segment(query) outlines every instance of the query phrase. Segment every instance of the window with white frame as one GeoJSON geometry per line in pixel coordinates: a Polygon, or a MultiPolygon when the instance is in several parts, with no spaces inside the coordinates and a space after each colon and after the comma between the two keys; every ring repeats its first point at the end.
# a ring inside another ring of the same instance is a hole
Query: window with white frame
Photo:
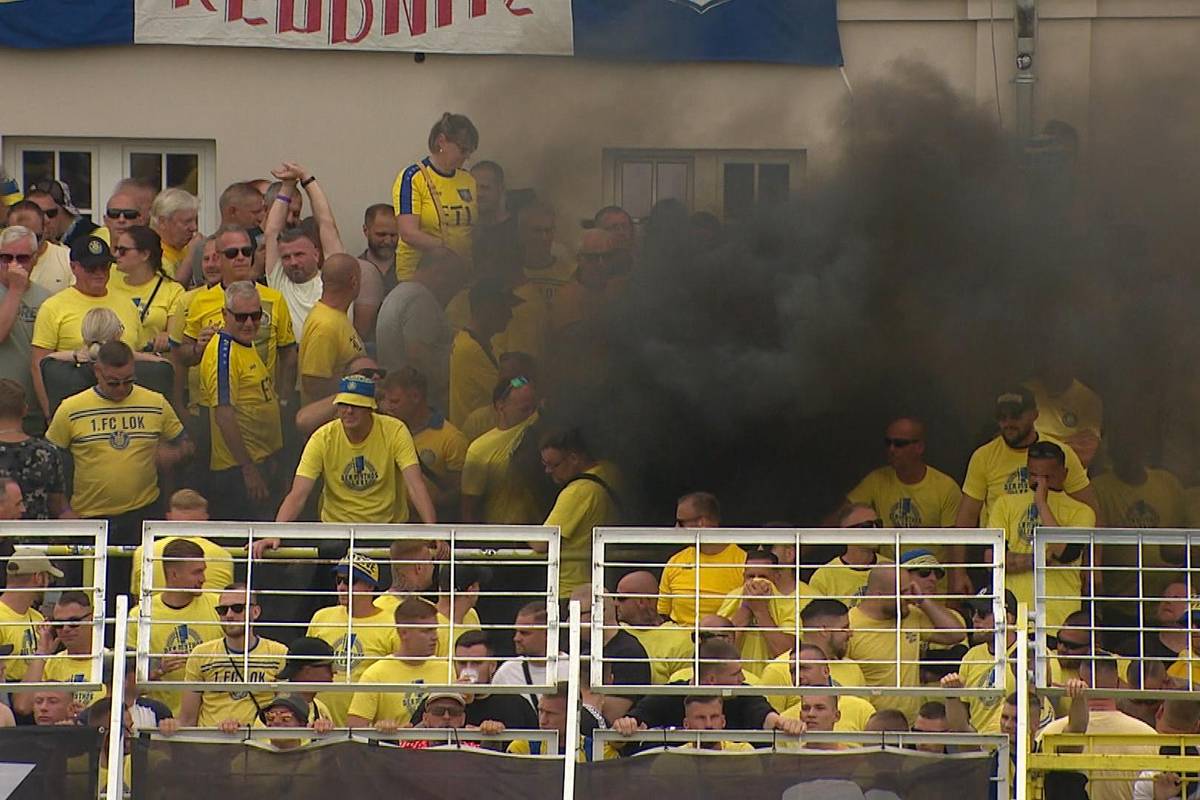
{"type": "Polygon", "coordinates": [[[709,211],[727,220],[742,218],[756,208],[785,202],[803,186],[807,153],[803,150],[750,150],[718,149],[696,150],[607,149],[603,153],[604,203],[623,206],[638,221],[643,221],[657,202],[667,199],[679,200],[691,211],[709,211]]]}
{"type": "Polygon", "coordinates": [[[200,230],[211,230],[216,227],[215,146],[213,141],[193,140],[85,139],[47,137],[5,137],[3,141],[3,162],[25,192],[37,180],[48,178],[61,180],[69,187],[73,201],[80,211],[100,223],[104,212],[103,206],[116,183],[124,178],[132,177],[147,180],[162,189],[173,187],[185,189],[200,198],[200,230]]]}

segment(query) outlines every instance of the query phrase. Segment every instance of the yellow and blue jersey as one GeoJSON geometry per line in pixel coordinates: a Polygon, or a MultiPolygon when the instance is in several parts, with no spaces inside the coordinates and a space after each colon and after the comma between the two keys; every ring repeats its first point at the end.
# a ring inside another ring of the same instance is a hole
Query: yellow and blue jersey
{"type": "MultiPolygon", "coordinates": [[[[421,162],[410,165],[398,176],[393,186],[392,196],[394,212],[398,215],[413,215],[417,217],[421,231],[440,238],[446,246],[465,259],[471,256],[471,233],[477,214],[477,192],[475,178],[467,171],[461,168],[448,175],[437,170],[427,156],[421,162]]],[[[396,277],[402,281],[411,277],[421,256],[421,251],[407,244],[401,238],[396,247],[396,277]]]]}

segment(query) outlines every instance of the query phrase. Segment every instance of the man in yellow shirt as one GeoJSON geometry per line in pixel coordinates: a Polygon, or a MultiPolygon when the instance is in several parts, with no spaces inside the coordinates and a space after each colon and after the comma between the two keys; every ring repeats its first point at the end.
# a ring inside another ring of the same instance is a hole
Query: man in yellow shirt
{"type": "Polygon", "coordinates": [[[261,357],[254,344],[265,314],[258,289],[248,281],[237,281],[224,288],[223,328],[207,343],[200,366],[202,404],[209,409],[211,426],[211,466],[217,519],[268,519],[283,476],[277,457],[283,446],[280,406],[271,370],[261,357]]]}
{"type": "Polygon", "coordinates": [[[150,215],[150,227],[159,234],[162,246],[162,266],[165,273],[174,280],[189,245],[197,241],[199,202],[197,198],[182,188],[170,187],[159,193],[152,203],[150,215]]]}
{"type": "MultiPolygon", "coordinates": [[[[88,594],[80,591],[63,591],[51,612],[51,624],[40,626],[35,655],[29,662],[23,679],[24,683],[60,682],[81,684],[101,682],[101,675],[94,671],[91,651],[93,620],[92,602],[88,594]]],[[[12,695],[14,712],[27,716],[33,713],[33,692],[20,692],[12,695]]],[[[74,690],[73,702],[84,708],[105,695],[105,689],[95,690],[74,690]]]]}
{"type": "MultiPolygon", "coordinates": [[[[716,613],[727,595],[743,585],[746,552],[735,544],[718,543],[700,544],[698,554],[695,546],[685,547],[669,559],[662,572],[659,589],[658,612],[682,626],[692,626],[700,616],[716,613]]],[[[708,492],[693,492],[677,500],[676,527],[691,529],[719,528],[721,523],[720,505],[716,497],[708,492]]]]}
{"type": "MultiPolygon", "coordinates": [[[[724,712],[724,700],[718,696],[697,696],[684,697],[684,706],[683,729],[688,730],[725,730],[727,723],[724,712]]],[[[694,745],[689,743],[683,748],[694,747],[698,749],[728,752],[751,752],[755,748],[747,742],[723,741],[704,741],[694,745]]]]}
{"type": "Polygon", "coordinates": [[[397,371],[389,372],[378,385],[377,397],[380,412],[400,419],[408,428],[412,436],[424,480],[439,520],[455,520],[461,510],[461,476],[469,443],[462,432],[429,404],[427,378],[412,367],[403,367],[397,371]]]}
{"type": "MultiPolygon", "coordinates": [[[[46,619],[34,606],[41,602],[45,591],[50,587],[53,578],[63,578],[63,572],[51,564],[44,552],[27,546],[17,546],[6,567],[6,586],[0,597],[0,646],[10,646],[10,653],[23,657],[33,656],[37,651],[38,631],[46,619]]],[[[22,681],[30,664],[23,658],[4,659],[6,681],[22,681]]]]}
{"type": "MultiPolygon", "coordinates": [[[[204,588],[208,592],[217,593],[234,581],[234,566],[232,557],[226,549],[206,538],[197,536],[185,537],[170,537],[156,539],[153,546],[153,567],[152,590],[159,591],[165,586],[162,557],[163,550],[170,542],[180,538],[185,538],[197,544],[204,550],[207,567],[204,588]]],[[[208,500],[193,489],[180,489],[173,493],[168,502],[167,521],[194,522],[209,521],[208,500]]],[[[143,549],[139,543],[133,554],[132,563],[131,594],[140,598],[142,590],[142,571],[143,549]]]]}
{"type": "MultiPolygon", "coordinates": [[[[856,683],[844,683],[835,679],[831,673],[831,667],[852,666],[862,675],[855,663],[830,660],[832,656],[816,644],[806,643],[801,645],[794,660],[789,652],[785,660],[782,656],[762,672],[762,685],[766,691],[773,686],[818,687],[861,686],[866,684],[858,679],[856,683]]],[[[865,731],[867,722],[876,709],[868,699],[854,695],[837,695],[836,709],[841,713],[834,729],[841,731],[865,731]]],[[[789,694],[785,695],[768,695],[767,699],[775,709],[785,717],[803,719],[799,695],[789,694]]]]}
{"type": "MultiPolygon", "coordinates": [[[[1095,513],[1091,508],[1064,493],[1069,450],[1052,442],[1038,441],[1028,447],[1027,470],[1031,491],[1000,496],[992,506],[988,526],[1006,530],[1005,584],[1020,601],[1034,606],[1033,545],[1037,526],[1092,528],[1096,526],[1095,513]]],[[[1082,596],[1082,547],[1063,544],[1047,546],[1046,601],[1046,624],[1053,632],[1068,615],[1079,608],[1082,596]]]]}
{"type": "MultiPolygon", "coordinates": [[[[990,506],[1003,496],[1025,493],[1028,488],[1027,450],[1034,443],[1043,440],[1065,447],[1063,443],[1051,437],[1041,436],[1035,426],[1039,413],[1032,391],[1024,387],[1016,387],[997,396],[995,413],[1000,434],[973,453],[968,466],[955,527],[964,528],[979,527],[981,520],[990,523],[990,506]]],[[[1063,490],[1098,513],[1099,505],[1085,470],[1074,451],[1066,447],[1066,474],[1063,490]]],[[[972,587],[964,569],[952,566],[948,574],[948,584],[951,594],[971,594],[972,587]]],[[[952,564],[965,562],[965,546],[960,545],[947,549],[945,561],[952,564]]]]}
{"type": "Polygon", "coordinates": [[[321,513],[323,522],[358,522],[401,523],[409,520],[409,496],[423,523],[435,523],[436,514],[424,483],[412,438],[403,422],[395,418],[375,413],[375,382],[362,375],[351,375],[341,380],[338,393],[334,399],[339,418],[322,426],[310,438],[304,449],[290,492],[280,506],[276,522],[290,522],[298,518],[318,478],[324,478],[321,513]]]}
{"type": "MultiPolygon", "coordinates": [[[[815,571],[809,583],[810,589],[814,596],[840,600],[848,606],[856,605],[864,592],[871,569],[878,564],[891,563],[891,559],[878,554],[882,545],[878,542],[859,544],[848,544],[844,554],[833,559],[815,571]]],[[[838,520],[839,528],[860,528],[866,530],[884,527],[876,510],[867,505],[853,504],[843,510],[838,520]]]]}
{"type": "Polygon", "coordinates": [[[360,690],[355,692],[348,711],[347,724],[349,728],[374,727],[378,730],[389,732],[408,725],[424,697],[421,691],[397,692],[372,691],[371,683],[400,684],[450,684],[454,679],[450,660],[436,658],[437,634],[436,610],[427,602],[412,596],[397,606],[394,617],[397,628],[399,644],[394,659],[381,660],[365,670],[359,682],[360,690]]]}
{"type": "MultiPolygon", "coordinates": [[[[877,687],[920,687],[920,655],[922,641],[951,646],[964,639],[961,621],[938,602],[927,596],[920,595],[904,570],[889,565],[872,568],[866,593],[858,606],[850,610],[849,619],[852,632],[847,655],[861,666],[867,685],[877,687]]],[[[880,696],[875,702],[876,708],[899,710],[912,723],[922,702],[919,696],[880,696]]]]}
{"type": "MultiPolygon", "coordinates": [[[[184,679],[190,682],[221,683],[273,683],[286,661],[287,647],[281,643],[258,636],[254,631],[254,625],[261,612],[256,595],[242,583],[233,583],[222,592],[215,609],[221,621],[223,638],[203,642],[193,649],[187,660],[184,679]]],[[[242,690],[224,691],[194,691],[184,690],[179,717],[181,726],[217,727],[234,723],[238,726],[250,726],[256,719],[264,722],[263,711],[273,694],[270,690],[259,692],[242,690]]]]}
{"type": "Polygon", "coordinates": [[[614,598],[618,622],[627,631],[639,640],[649,656],[653,684],[668,684],[671,675],[691,664],[696,646],[691,630],[681,627],[658,612],[657,607],[658,580],[648,571],[640,570],[628,573],[618,581],[614,598]]]}
{"type": "Polygon", "coordinates": [[[39,308],[34,325],[30,349],[33,386],[44,416],[50,418],[50,410],[40,367],[41,360],[55,352],[80,350],[83,346],[82,323],[87,312],[95,308],[105,308],[114,312],[123,324],[121,340],[131,347],[136,346],[140,330],[140,321],[133,305],[108,291],[109,278],[114,260],[107,243],[95,235],[78,238],[71,250],[71,268],[75,284],[51,296],[39,308]]]}
{"type": "MultiPolygon", "coordinates": [[[[378,562],[356,553],[342,559],[334,569],[337,592],[337,605],[317,610],[312,617],[305,635],[327,642],[333,648],[334,681],[345,682],[349,665],[349,682],[358,683],[367,668],[394,653],[398,645],[393,608],[381,608],[375,604],[376,594],[382,587],[378,562]]],[[[349,691],[322,693],[321,698],[328,707],[337,725],[344,726],[352,696],[349,691]]]]}
{"type": "Polygon", "coordinates": [[[505,330],[513,316],[513,307],[521,302],[502,282],[491,278],[481,278],[469,291],[470,319],[466,327],[455,336],[451,349],[448,415],[452,423],[461,428],[470,413],[487,404],[499,377],[498,365],[492,345],[492,338],[505,330]]]}
{"type": "Polygon", "coordinates": [[[346,313],[359,293],[360,268],[357,260],[345,253],[338,253],[326,259],[322,272],[323,287],[321,297],[308,314],[300,341],[299,368],[301,379],[301,402],[306,404],[335,392],[338,381],[351,361],[365,353],[363,341],[346,313]]]}
{"type": "MultiPolygon", "coordinates": [[[[945,689],[970,688],[992,688],[996,686],[995,617],[991,598],[971,600],[973,630],[970,636],[972,646],[963,657],[958,671],[946,675],[939,684],[945,689]]],[[[955,705],[965,706],[971,728],[980,733],[1000,733],[1004,699],[1016,689],[1015,662],[1017,600],[1011,591],[1005,589],[1006,645],[1004,672],[1004,695],[1000,697],[987,697],[945,698],[948,711],[953,717],[955,705]]]]}
{"type": "MultiPolygon", "coordinates": [[[[1066,443],[1075,451],[1084,467],[1089,467],[1099,450],[1103,428],[1103,401],[1097,393],[1073,376],[1070,366],[1062,362],[1045,364],[1037,377],[1024,384],[1033,393],[1037,407],[1041,410],[1036,427],[1041,434],[1066,443]]],[[[1040,354],[1051,361],[1058,361],[1051,348],[1040,354]]]]}
{"type": "MultiPolygon", "coordinates": [[[[568,597],[577,587],[591,584],[592,532],[595,527],[617,524],[621,517],[621,503],[616,485],[619,479],[615,465],[592,456],[577,428],[546,434],[539,443],[542,462],[546,473],[561,490],[543,525],[560,527],[560,547],[559,598],[568,597]]],[[[538,552],[546,552],[548,545],[544,542],[531,542],[529,547],[538,552]]]]}
{"type": "Polygon", "coordinates": [[[462,521],[468,523],[509,524],[536,524],[541,518],[536,501],[526,479],[510,467],[512,454],[520,445],[527,430],[538,421],[536,388],[526,377],[518,377],[495,387],[492,392],[493,404],[499,417],[497,427],[472,442],[468,448],[462,474],[462,521]]]}
{"type": "Polygon", "coordinates": [[[788,571],[778,568],[778,558],[771,550],[755,549],[747,553],[744,575],[744,585],[731,592],[722,603],[717,613],[729,621],[737,631],[736,638],[746,668],[758,675],[773,659],[797,644],[800,612],[808,600],[806,584],[802,595],[799,585],[784,593],[776,583],[780,575],[788,571]]]}
{"type": "MultiPolygon", "coordinates": [[[[153,596],[148,613],[150,623],[149,650],[151,656],[150,681],[184,681],[187,656],[202,642],[221,638],[222,630],[213,595],[203,592],[206,566],[204,550],[198,545],[185,539],[178,539],[164,546],[163,557],[165,589],[153,596]]],[[[178,690],[149,691],[151,697],[169,706],[173,713],[179,713],[181,699],[178,690]]],[[[137,621],[141,613],[141,605],[130,610],[131,623],[125,647],[132,649],[138,648],[139,633],[137,621]]]]}
{"type": "Polygon", "coordinates": [[[953,526],[962,492],[952,478],[924,462],[925,444],[925,426],[922,421],[909,417],[899,417],[886,427],[884,440],[887,465],[870,472],[847,494],[847,502],[870,505],[888,526],[894,528],[928,528],[953,526]]]}

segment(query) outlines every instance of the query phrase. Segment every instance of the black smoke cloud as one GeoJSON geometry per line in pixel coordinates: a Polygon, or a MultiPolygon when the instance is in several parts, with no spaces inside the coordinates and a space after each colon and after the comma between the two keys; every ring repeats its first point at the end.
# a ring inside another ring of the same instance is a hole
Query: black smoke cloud
{"type": "MultiPolygon", "coordinates": [[[[1193,188],[1171,181],[1172,174],[1192,174],[1199,162],[1179,130],[1199,117],[1168,87],[1150,97],[1133,85],[1124,96],[1129,124],[1110,118],[1088,162],[1061,141],[1027,147],[1002,130],[993,113],[958,96],[943,78],[920,65],[897,64],[890,78],[859,89],[843,113],[842,156],[833,173],[786,207],[766,209],[727,229],[723,245],[701,250],[683,222],[664,212],[647,230],[641,263],[602,331],[609,350],[603,385],[560,390],[558,409],[624,468],[646,522],[669,523],[675,496],[694,489],[714,490],[724,501],[728,525],[782,520],[811,525],[831,509],[862,474],[880,462],[883,425],[895,413],[917,414],[930,423],[927,460],[960,479],[971,450],[991,434],[990,413],[994,393],[1043,369],[1068,368],[1107,397],[1110,420],[1126,406],[1155,417],[1169,342],[1180,341],[1197,293],[1181,253],[1194,252],[1193,188]],[[1121,162],[1133,142],[1135,165],[1121,162]]],[[[1164,75],[1163,87],[1187,85],[1164,75]]]]}

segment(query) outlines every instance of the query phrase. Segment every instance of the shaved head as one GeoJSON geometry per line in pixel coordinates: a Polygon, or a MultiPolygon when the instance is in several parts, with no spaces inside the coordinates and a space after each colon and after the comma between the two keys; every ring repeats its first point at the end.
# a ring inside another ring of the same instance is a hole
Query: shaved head
{"type": "Polygon", "coordinates": [[[653,574],[647,571],[634,571],[621,578],[617,585],[617,593],[622,594],[654,594],[658,592],[659,584],[658,580],[654,578],[653,574]]]}

